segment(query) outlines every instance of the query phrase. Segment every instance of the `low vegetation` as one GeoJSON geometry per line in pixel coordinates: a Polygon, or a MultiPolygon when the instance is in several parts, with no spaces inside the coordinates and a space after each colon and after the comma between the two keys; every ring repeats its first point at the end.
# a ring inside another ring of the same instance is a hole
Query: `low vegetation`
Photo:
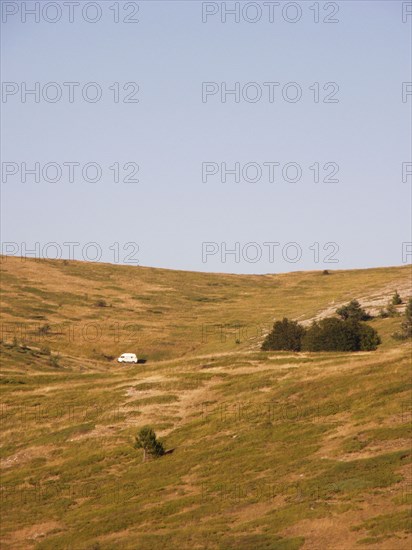
{"type": "Polygon", "coordinates": [[[274,323],[272,331],[268,334],[263,343],[261,348],[263,351],[274,350],[281,350],[300,351],[302,347],[302,339],[305,334],[305,329],[295,321],[291,321],[284,317],[282,321],[277,321],[274,323]]]}
{"type": "Polygon", "coordinates": [[[396,306],[402,304],[403,302],[401,297],[398,292],[399,291],[395,291],[395,292],[392,298],[392,305],[396,306]]]}
{"type": "Polygon", "coordinates": [[[306,351],[346,351],[350,352],[359,351],[369,351],[376,350],[381,341],[375,329],[367,324],[348,319],[327,318],[313,324],[306,332],[302,341],[302,349],[306,351]]]}
{"type": "Polygon", "coordinates": [[[163,445],[158,439],[153,429],[147,426],[142,428],[141,428],[136,438],[135,444],[135,448],[139,448],[143,449],[143,460],[144,462],[147,456],[156,458],[161,456],[165,453],[163,445]]]}
{"type": "Polygon", "coordinates": [[[357,321],[366,321],[371,319],[371,316],[361,307],[360,303],[356,300],[352,300],[350,303],[341,307],[336,310],[336,314],[344,321],[350,320],[357,321]]]}
{"type": "Polygon", "coordinates": [[[361,321],[372,319],[370,315],[364,310],[356,300],[352,300],[350,303],[337,309],[336,312],[339,318],[331,317],[323,319],[317,322],[315,320],[307,330],[295,321],[285,318],[281,321],[275,322],[272,330],[265,339],[261,347],[262,351],[274,350],[305,351],[369,351],[376,350],[381,341],[376,329],[361,321]]]}
{"type": "Polygon", "coordinates": [[[395,339],[402,340],[412,338],[412,299],[409,299],[406,307],[403,322],[402,320],[400,331],[395,332],[393,336],[395,339]]]}

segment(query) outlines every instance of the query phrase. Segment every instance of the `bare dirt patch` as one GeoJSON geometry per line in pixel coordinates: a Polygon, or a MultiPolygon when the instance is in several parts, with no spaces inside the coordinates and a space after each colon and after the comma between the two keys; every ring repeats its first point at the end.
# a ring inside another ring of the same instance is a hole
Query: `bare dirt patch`
{"type": "Polygon", "coordinates": [[[52,446],[47,446],[45,445],[40,447],[30,447],[26,449],[20,451],[0,461],[0,468],[4,469],[16,467],[27,463],[34,459],[39,458],[48,458],[56,448],[52,446]]]}
{"type": "Polygon", "coordinates": [[[56,521],[52,520],[40,523],[24,528],[18,530],[6,536],[4,540],[4,543],[14,550],[29,550],[35,547],[38,542],[52,532],[64,529],[62,524],[56,521]]]}

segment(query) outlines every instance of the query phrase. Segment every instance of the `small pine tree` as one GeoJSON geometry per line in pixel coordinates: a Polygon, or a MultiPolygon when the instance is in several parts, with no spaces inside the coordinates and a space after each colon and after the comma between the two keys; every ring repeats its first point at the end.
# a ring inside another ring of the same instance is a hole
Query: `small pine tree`
{"type": "Polygon", "coordinates": [[[134,448],[143,448],[143,463],[145,460],[147,455],[154,457],[158,457],[164,455],[165,453],[163,445],[158,439],[153,429],[148,426],[141,428],[135,439],[135,443],[134,448]]]}
{"type": "Polygon", "coordinates": [[[402,304],[402,299],[397,290],[396,289],[395,293],[392,298],[392,305],[394,305],[394,306],[402,304]]]}
{"type": "Polygon", "coordinates": [[[336,310],[337,315],[341,317],[341,319],[345,320],[364,321],[371,319],[371,316],[362,308],[357,300],[352,300],[350,303],[341,307],[336,310]]]}

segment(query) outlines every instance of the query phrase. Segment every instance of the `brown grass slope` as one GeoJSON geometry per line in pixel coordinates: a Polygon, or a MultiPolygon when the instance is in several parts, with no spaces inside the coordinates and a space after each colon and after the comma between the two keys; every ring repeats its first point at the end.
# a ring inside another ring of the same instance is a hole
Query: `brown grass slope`
{"type": "Polygon", "coordinates": [[[410,267],[333,272],[327,277],[318,272],[255,276],[188,273],[144,268],[8,258],[2,262],[3,336],[1,346],[1,476],[2,548],[9,549],[225,549],[409,549],[411,545],[411,344],[390,337],[400,326],[401,317],[371,321],[384,340],[378,351],[365,353],[261,353],[257,347],[275,317],[312,319],[355,297],[372,310],[398,290],[404,299],[410,294],[410,267]],[[142,463],[140,451],[133,449],[133,438],[140,426],[150,423],[172,452],[160,459],[142,463]],[[148,359],[144,364],[124,368],[108,357],[131,350],[148,359]],[[98,300],[106,300],[107,307],[97,305],[98,300]]]}
{"type": "Polygon", "coordinates": [[[301,272],[252,276],[213,274],[92,263],[26,259],[3,256],[1,268],[3,339],[10,340],[14,336],[29,343],[49,346],[64,353],[76,349],[76,356],[100,360],[129,350],[154,360],[211,352],[256,349],[275,320],[286,316],[303,321],[331,313],[341,304],[355,297],[375,312],[378,305],[385,304],[396,288],[405,297],[411,294],[411,271],[409,266],[349,271],[332,271],[328,277],[319,272],[301,272]],[[103,301],[107,307],[99,307],[99,301],[103,301]]]}

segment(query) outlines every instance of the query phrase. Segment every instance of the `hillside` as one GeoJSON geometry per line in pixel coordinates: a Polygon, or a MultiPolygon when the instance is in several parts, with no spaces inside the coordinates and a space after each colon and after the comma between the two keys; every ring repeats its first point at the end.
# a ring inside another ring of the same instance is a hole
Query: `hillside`
{"type": "Polygon", "coordinates": [[[211,274],[80,262],[37,260],[4,257],[2,264],[2,313],[4,340],[12,339],[14,335],[20,340],[49,346],[54,350],[69,353],[75,347],[77,357],[98,361],[105,360],[104,355],[117,356],[130,348],[140,356],[156,360],[196,354],[257,349],[264,335],[271,327],[274,320],[285,316],[303,321],[335,310],[338,305],[355,297],[375,312],[380,304],[384,306],[396,288],[406,297],[412,293],[411,272],[408,266],[390,268],[348,271],[334,271],[327,277],[321,271],[259,276],[211,274]],[[107,307],[99,307],[99,300],[104,302],[107,307]]]}
{"type": "Polygon", "coordinates": [[[315,353],[259,352],[259,346],[274,320],[285,316],[305,322],[330,314],[341,304],[355,298],[374,314],[397,289],[404,299],[412,295],[410,266],[351,271],[313,272],[251,276],[195,273],[78,262],[25,260],[7,257],[2,260],[2,414],[3,436],[1,451],[2,495],[2,546],[7,549],[212,549],[406,549],[411,547],[411,343],[392,339],[391,334],[399,328],[400,317],[371,320],[383,340],[376,352],[351,353],[315,353]],[[163,458],[143,463],[141,451],[132,448],[136,431],[145,424],[152,425],[169,451],[163,458]],[[125,368],[112,359],[125,351],[135,352],[147,362],[125,368]]]}

